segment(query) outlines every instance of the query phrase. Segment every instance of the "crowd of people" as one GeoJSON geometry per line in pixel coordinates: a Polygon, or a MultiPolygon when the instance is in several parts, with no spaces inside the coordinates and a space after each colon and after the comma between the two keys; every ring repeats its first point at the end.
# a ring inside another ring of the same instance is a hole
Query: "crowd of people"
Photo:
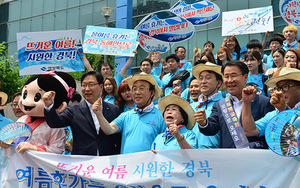
{"type": "MultiPolygon", "coordinates": [[[[56,130],[55,137],[43,137],[44,142],[31,141],[31,146],[23,147],[22,151],[27,150],[34,150],[57,153],[62,153],[61,147],[65,145],[64,154],[81,155],[96,155],[100,156],[131,153],[151,150],[154,154],[160,150],[177,149],[243,148],[260,149],[268,149],[264,136],[266,126],[272,117],[287,109],[298,109],[300,105],[300,54],[297,41],[298,28],[290,24],[284,28],[283,33],[274,33],[268,41],[270,33],[266,33],[264,41],[253,39],[241,47],[235,36],[226,37],[214,56],[213,51],[215,47],[214,42],[208,41],[204,44],[202,53],[199,47],[195,47],[192,63],[186,60],[186,49],[182,46],[177,47],[174,54],[170,54],[164,60],[159,52],[152,52],[140,62],[140,73],[132,76],[125,75],[133,60],[131,56],[120,72],[113,77],[113,69],[109,63],[103,63],[100,68],[100,73],[93,70],[85,56],[84,63],[88,71],[81,76],[82,103],[80,94],[75,92],[65,101],[69,104],[63,109],[57,104],[55,96],[57,91],[49,89],[43,89],[43,93],[34,96],[32,100],[43,105],[43,115],[38,117],[31,117],[31,124],[38,120],[44,123],[47,128],[39,127],[41,132],[56,130]],[[271,51],[270,55],[264,54],[263,50],[268,42],[271,51]],[[66,139],[61,139],[62,130],[67,134],[66,139]]],[[[27,112],[31,110],[19,101],[26,100],[30,94],[29,85],[36,81],[32,79],[25,83],[21,92],[15,94],[12,98],[12,106],[14,114],[21,120],[26,122],[27,112]]],[[[34,130],[31,140],[41,140],[40,136],[45,134],[34,130]]],[[[52,73],[53,77],[62,83],[67,88],[64,81],[57,74],[52,73]]],[[[2,128],[7,122],[1,120],[4,116],[0,116],[0,124],[2,128]]],[[[0,142],[1,148],[9,148],[7,144],[0,142]]]]}

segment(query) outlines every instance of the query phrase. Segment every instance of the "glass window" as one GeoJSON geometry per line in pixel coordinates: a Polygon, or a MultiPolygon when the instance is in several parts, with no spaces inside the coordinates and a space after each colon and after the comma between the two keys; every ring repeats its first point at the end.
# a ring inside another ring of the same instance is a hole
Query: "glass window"
{"type": "Polygon", "coordinates": [[[21,18],[31,17],[29,16],[31,16],[32,6],[31,8],[31,3],[28,1],[25,0],[21,1],[21,18]]]}
{"type": "Polygon", "coordinates": [[[0,37],[0,43],[4,42],[3,41],[7,42],[7,32],[8,34],[7,29],[7,24],[3,24],[1,25],[0,26],[0,32],[1,30],[0,37]]]}
{"type": "Polygon", "coordinates": [[[75,7],[77,8],[68,9],[67,12],[67,29],[75,29],[79,27],[79,7],[75,7]]]}
{"type": "Polygon", "coordinates": [[[55,26],[54,29],[55,30],[66,30],[66,10],[62,11],[60,11],[55,13],[54,16],[55,20],[54,21],[55,24],[53,25],[55,26]]]}
{"type": "Polygon", "coordinates": [[[43,31],[53,31],[54,27],[54,14],[46,14],[48,15],[44,15],[43,18],[43,31]]]}
{"type": "MultiPolygon", "coordinates": [[[[101,14],[101,10],[99,10],[103,7],[106,7],[107,6],[105,1],[100,1],[102,2],[98,2],[94,3],[93,10],[93,23],[94,25],[98,25],[106,22],[105,21],[104,15],[101,14]]],[[[112,13],[110,18],[108,19],[111,20],[112,20],[112,18],[116,13],[115,7],[114,6],[114,11],[112,13]]]]}
{"type": "Polygon", "coordinates": [[[53,0],[44,0],[44,4],[43,2],[44,8],[44,13],[46,13],[54,11],[55,3],[55,1],[53,0]]]}
{"type": "Polygon", "coordinates": [[[67,0],[56,0],[55,3],[55,10],[61,10],[67,8],[67,0]]]}
{"type": "MultiPolygon", "coordinates": [[[[14,43],[8,43],[8,54],[12,55],[17,53],[17,42],[12,42],[14,43]]],[[[17,58],[17,56],[14,57],[17,58]]]]}
{"type": "Polygon", "coordinates": [[[8,29],[7,42],[16,41],[16,33],[20,32],[19,30],[20,26],[20,22],[19,21],[15,21],[15,22],[8,23],[8,29]]]}
{"type": "Polygon", "coordinates": [[[20,23],[20,32],[30,32],[31,30],[31,19],[23,19],[25,20],[21,20],[20,23]]]}
{"type": "Polygon", "coordinates": [[[15,20],[20,19],[20,5],[21,1],[12,1],[14,2],[10,2],[9,5],[9,21],[11,21],[15,20]]]}
{"type": "Polygon", "coordinates": [[[34,17],[32,18],[31,27],[31,31],[33,32],[37,32],[42,31],[43,22],[42,24],[43,19],[42,16],[37,16],[39,17],[34,17]]]}
{"type": "Polygon", "coordinates": [[[39,15],[43,13],[43,9],[40,7],[43,7],[43,1],[41,0],[32,0],[32,16],[39,15]]]}
{"type": "Polygon", "coordinates": [[[79,27],[85,27],[87,25],[92,25],[93,23],[92,17],[93,9],[93,5],[91,4],[83,6],[80,7],[80,22],[79,27]]]}
{"type": "Polygon", "coordinates": [[[79,4],[79,0],[68,0],[67,2],[67,6],[68,8],[71,7],[78,6],[79,4]]]}

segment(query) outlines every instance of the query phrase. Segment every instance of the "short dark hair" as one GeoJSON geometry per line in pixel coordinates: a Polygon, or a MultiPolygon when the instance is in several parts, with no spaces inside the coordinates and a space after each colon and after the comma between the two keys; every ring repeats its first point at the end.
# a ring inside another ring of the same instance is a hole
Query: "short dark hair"
{"type": "Polygon", "coordinates": [[[243,76],[244,75],[249,73],[249,70],[247,66],[244,62],[237,60],[233,60],[235,61],[231,61],[227,62],[224,66],[223,64],[221,71],[224,76],[224,69],[228,66],[235,66],[239,67],[239,68],[242,72],[243,76]]]}
{"type": "Polygon", "coordinates": [[[151,67],[153,67],[153,61],[151,59],[147,58],[143,59],[140,63],[140,66],[142,66],[142,63],[145,62],[145,61],[150,63],[151,67]]]}
{"type": "Polygon", "coordinates": [[[73,93],[73,96],[71,100],[73,102],[78,101],[76,102],[80,102],[82,98],[80,94],[76,91],[73,93]]]}
{"type": "Polygon", "coordinates": [[[215,46],[213,42],[209,41],[205,42],[207,43],[204,43],[203,47],[208,44],[211,44],[212,48],[216,47],[215,46]]]}
{"type": "Polygon", "coordinates": [[[204,60],[200,60],[202,59],[196,61],[194,66],[198,65],[199,64],[204,64],[208,61],[204,60]]]}
{"type": "Polygon", "coordinates": [[[276,35],[272,35],[269,41],[269,44],[274,41],[276,41],[280,43],[280,45],[283,45],[283,40],[280,36],[276,35]]]}
{"type": "Polygon", "coordinates": [[[109,66],[112,71],[113,69],[113,68],[111,64],[106,62],[102,63],[100,66],[100,71],[102,68],[102,66],[109,66]]]}
{"type": "Polygon", "coordinates": [[[250,40],[247,44],[247,49],[252,48],[254,48],[259,47],[257,48],[262,49],[262,45],[260,41],[256,39],[254,39],[250,40]]]}
{"type": "Polygon", "coordinates": [[[86,77],[90,75],[91,75],[95,76],[99,84],[103,84],[103,76],[99,73],[95,71],[91,71],[84,73],[81,77],[81,85],[82,83],[85,78],[86,77]]]}
{"type": "Polygon", "coordinates": [[[15,93],[12,97],[12,102],[17,96],[21,96],[23,94],[20,92],[15,93]]]}
{"type": "Polygon", "coordinates": [[[176,60],[176,62],[178,62],[179,64],[180,60],[179,57],[175,54],[170,54],[170,55],[166,57],[166,63],[169,59],[173,59],[172,58],[176,60]]]}
{"type": "Polygon", "coordinates": [[[178,48],[182,48],[186,51],[185,47],[181,46],[179,46],[175,48],[175,53],[180,49],[178,48]]]}

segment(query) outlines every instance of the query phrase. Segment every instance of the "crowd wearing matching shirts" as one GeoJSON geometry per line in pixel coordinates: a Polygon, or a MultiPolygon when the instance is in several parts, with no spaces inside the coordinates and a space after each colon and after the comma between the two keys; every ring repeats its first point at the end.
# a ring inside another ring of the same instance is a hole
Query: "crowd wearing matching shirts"
{"type": "MultiPolygon", "coordinates": [[[[55,91],[46,91],[38,98],[43,106],[44,118],[31,118],[33,123],[38,120],[44,122],[48,132],[54,129],[64,129],[67,134],[68,140],[55,140],[55,136],[51,135],[54,144],[47,146],[48,142],[42,142],[37,139],[29,144],[23,144],[18,148],[20,152],[30,150],[77,155],[96,155],[100,156],[140,152],[150,150],[156,154],[159,150],[190,149],[234,148],[268,149],[264,136],[266,126],[272,117],[287,109],[298,109],[300,105],[300,53],[297,39],[298,29],[292,25],[287,25],[281,33],[266,33],[263,41],[252,39],[242,48],[234,35],[225,38],[221,47],[213,55],[214,43],[208,40],[204,45],[202,51],[196,45],[192,62],[186,60],[186,49],[182,46],[176,47],[174,54],[170,54],[164,60],[159,52],[152,52],[140,62],[140,73],[133,75],[125,76],[134,58],[130,57],[120,72],[113,77],[113,69],[109,63],[103,63],[100,68],[101,73],[94,71],[85,56],[83,60],[88,71],[82,75],[81,80],[82,102],[80,94],[74,93],[74,97],[63,111],[58,111],[55,105],[55,91]],[[265,55],[263,50],[268,43],[271,54],[265,55]],[[66,145],[63,150],[54,149],[61,146],[66,145]]],[[[24,109],[18,100],[26,97],[23,91],[12,96],[12,107],[15,114],[18,118],[25,118],[24,109]]],[[[12,122],[0,114],[0,127],[12,122]]],[[[67,82],[63,81],[63,77],[53,72],[52,76],[65,86],[67,82]]],[[[1,141],[0,147],[5,148],[10,147],[1,141]]],[[[47,134],[41,131],[40,135],[47,134]]]]}

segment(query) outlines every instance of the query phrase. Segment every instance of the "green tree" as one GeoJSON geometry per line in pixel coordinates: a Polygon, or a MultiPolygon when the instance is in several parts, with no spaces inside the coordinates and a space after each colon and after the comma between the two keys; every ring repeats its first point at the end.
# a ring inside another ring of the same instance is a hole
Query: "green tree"
{"type": "Polygon", "coordinates": [[[6,93],[9,97],[9,101],[10,101],[13,94],[19,91],[21,91],[22,86],[25,82],[30,76],[24,76],[20,77],[19,74],[19,70],[18,61],[14,60],[16,55],[9,56],[8,53],[7,48],[4,42],[0,44],[0,76],[1,86],[0,90],[6,93]]]}

